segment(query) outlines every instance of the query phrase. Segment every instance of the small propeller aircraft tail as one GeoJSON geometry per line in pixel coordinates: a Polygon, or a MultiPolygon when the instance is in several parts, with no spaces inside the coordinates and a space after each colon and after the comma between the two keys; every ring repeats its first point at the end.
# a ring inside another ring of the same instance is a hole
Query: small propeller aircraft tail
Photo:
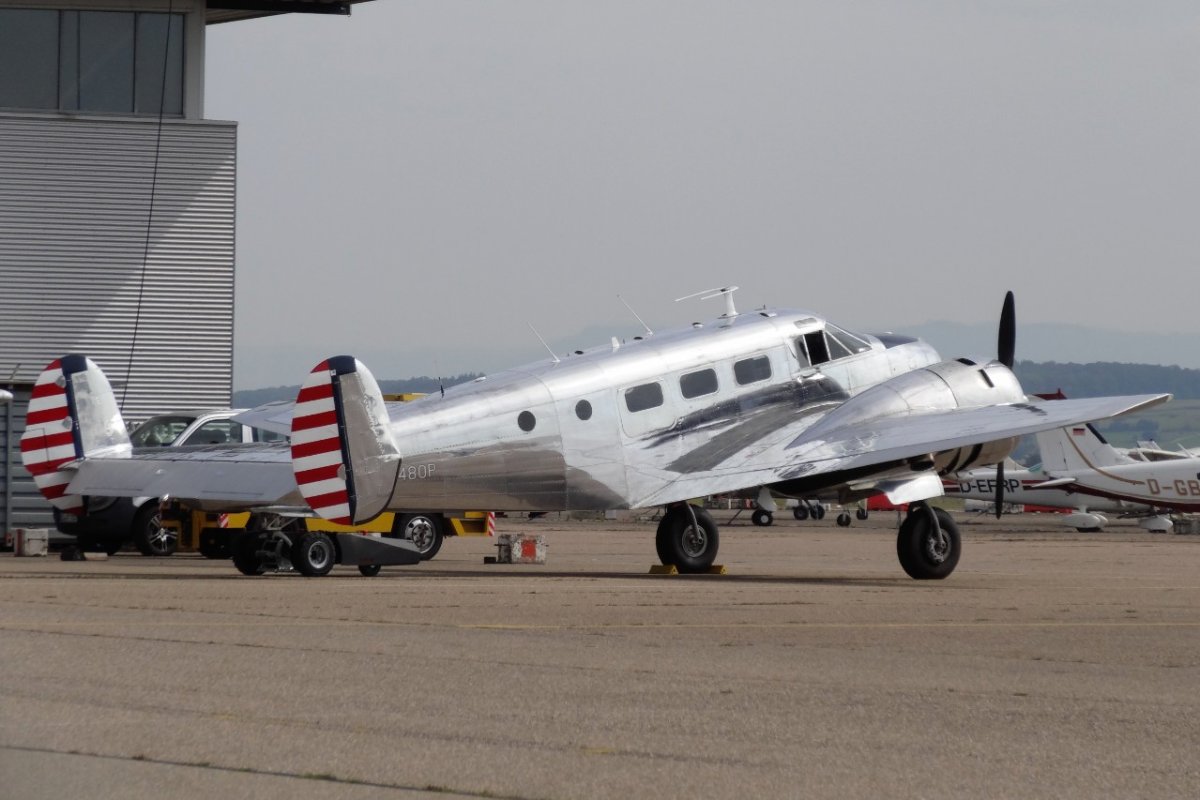
{"type": "Polygon", "coordinates": [[[1125,458],[1113,448],[1090,423],[1046,431],[1036,434],[1044,471],[1052,475],[1058,472],[1102,468],[1124,463],[1128,463],[1129,459],[1125,458]]]}
{"type": "Polygon", "coordinates": [[[400,466],[400,454],[391,432],[383,396],[373,374],[352,356],[337,356],[322,362],[314,368],[298,393],[292,421],[291,454],[297,486],[313,511],[324,519],[344,525],[367,523],[384,511],[393,493],[400,466]]]}
{"type": "Polygon", "coordinates": [[[68,355],[49,364],[38,377],[32,392],[27,414],[25,430],[20,441],[22,463],[31,474],[40,492],[60,511],[81,514],[85,509],[85,498],[66,493],[74,472],[62,468],[66,464],[103,452],[111,456],[127,456],[130,450],[130,440],[111,387],[105,375],[95,363],[81,355],[68,355]]]}

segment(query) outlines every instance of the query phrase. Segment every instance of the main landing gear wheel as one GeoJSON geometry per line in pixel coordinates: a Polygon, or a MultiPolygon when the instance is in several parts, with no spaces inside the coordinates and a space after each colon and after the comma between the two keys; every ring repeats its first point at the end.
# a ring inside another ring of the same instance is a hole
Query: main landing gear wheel
{"type": "Polygon", "coordinates": [[[811,508],[811,515],[814,520],[823,520],[826,514],[826,510],[823,504],[817,503],[811,508]]]}
{"type": "Polygon", "coordinates": [[[859,508],[856,512],[856,516],[860,521],[864,521],[868,519],[869,513],[867,509],[863,508],[859,508]]]}
{"type": "Polygon", "coordinates": [[[954,571],[961,553],[961,539],[956,525],[948,512],[930,507],[924,503],[913,503],[910,507],[909,514],[900,527],[897,538],[897,555],[903,569],[911,577],[918,580],[931,579],[943,579],[954,571]]]}
{"type": "Polygon", "coordinates": [[[842,511],[844,512],[839,513],[837,517],[836,522],[839,527],[849,527],[851,524],[851,518],[848,512],[842,511]]]}
{"type": "Polygon", "coordinates": [[[143,556],[170,556],[177,550],[177,534],[175,530],[161,526],[161,513],[157,503],[152,501],[139,510],[135,516],[132,528],[134,544],[143,556]]]}
{"type": "Polygon", "coordinates": [[[806,505],[798,505],[793,508],[793,515],[796,520],[804,521],[808,519],[810,513],[806,505]]]}
{"type": "Polygon", "coordinates": [[[242,574],[251,576],[263,574],[266,570],[260,553],[267,539],[267,534],[256,532],[248,532],[237,539],[232,548],[232,560],[234,565],[242,574]]]}
{"type": "Polygon", "coordinates": [[[381,565],[375,564],[368,565],[361,565],[357,568],[361,574],[366,577],[373,577],[379,574],[381,570],[381,565]]]}
{"type": "Polygon", "coordinates": [[[756,509],[751,516],[752,523],[756,526],[770,526],[773,522],[773,515],[772,513],[762,509],[756,509]]]}
{"type": "Polygon", "coordinates": [[[710,514],[702,508],[680,504],[668,508],[659,524],[656,537],[656,547],[661,562],[665,565],[675,565],[680,573],[697,573],[707,571],[714,563],[719,545],[718,529],[710,514]]]}
{"type": "Polygon", "coordinates": [[[420,554],[421,560],[431,560],[439,551],[444,539],[441,524],[439,517],[431,514],[420,513],[397,516],[393,529],[393,534],[412,542],[420,554]]]}
{"type": "Polygon", "coordinates": [[[290,560],[293,565],[302,575],[310,577],[318,577],[328,574],[336,561],[336,552],[332,539],[324,533],[318,532],[305,532],[298,537],[290,552],[290,560]]]}

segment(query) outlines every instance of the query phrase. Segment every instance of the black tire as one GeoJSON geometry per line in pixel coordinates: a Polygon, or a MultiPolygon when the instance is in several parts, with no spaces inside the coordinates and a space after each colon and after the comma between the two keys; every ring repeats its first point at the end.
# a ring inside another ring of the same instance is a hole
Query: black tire
{"type": "Polygon", "coordinates": [[[847,512],[844,511],[839,513],[836,519],[836,524],[840,527],[849,527],[851,524],[851,515],[847,512]]]}
{"type": "Polygon", "coordinates": [[[332,539],[322,532],[310,532],[300,533],[290,549],[290,560],[297,571],[308,577],[319,577],[329,573],[337,560],[336,550],[332,539]]]}
{"type": "Polygon", "coordinates": [[[372,564],[370,565],[361,565],[357,568],[361,574],[366,577],[373,577],[379,574],[382,565],[372,564]]]}
{"type": "Polygon", "coordinates": [[[393,535],[411,541],[417,549],[423,561],[432,559],[440,550],[444,539],[441,515],[423,513],[414,514],[398,515],[394,521],[393,530],[393,535]]]}
{"type": "Polygon", "coordinates": [[[251,576],[264,574],[265,570],[262,557],[258,554],[265,542],[265,534],[248,532],[236,540],[232,547],[232,560],[234,565],[242,574],[251,576]]]}
{"type": "Polygon", "coordinates": [[[717,527],[710,514],[704,508],[675,506],[669,509],[660,522],[656,537],[656,547],[661,562],[665,565],[675,565],[680,573],[697,573],[707,571],[714,563],[719,546],[719,536],[717,527]],[[693,525],[693,512],[695,521],[693,525]]]}
{"type": "Polygon", "coordinates": [[[769,526],[773,523],[773,515],[772,513],[762,509],[756,509],[751,516],[751,520],[754,525],[762,527],[769,526]]]}
{"type": "Polygon", "coordinates": [[[231,554],[228,539],[228,534],[222,531],[205,530],[201,533],[198,550],[205,558],[217,560],[230,558],[231,554]]]}
{"type": "Polygon", "coordinates": [[[822,520],[826,514],[826,509],[822,504],[818,503],[812,509],[812,517],[816,520],[822,520]]]}
{"type": "Polygon", "coordinates": [[[804,521],[808,519],[809,515],[809,511],[806,505],[801,504],[793,508],[793,515],[796,520],[804,521]]]}
{"type": "Polygon", "coordinates": [[[856,516],[860,521],[864,521],[868,519],[869,515],[869,511],[864,508],[859,508],[856,512],[856,516]]]}
{"type": "Polygon", "coordinates": [[[169,556],[175,553],[178,545],[178,534],[175,529],[162,527],[160,510],[156,501],[152,501],[139,509],[134,518],[132,526],[132,541],[142,555],[154,557],[161,556],[169,556]]]}
{"type": "Polygon", "coordinates": [[[907,517],[901,525],[897,538],[897,555],[903,569],[911,577],[918,580],[944,579],[954,571],[961,554],[961,538],[956,525],[949,513],[941,509],[931,509],[924,505],[913,504],[907,517]],[[941,540],[936,538],[931,513],[936,514],[938,526],[942,534],[941,540]]]}

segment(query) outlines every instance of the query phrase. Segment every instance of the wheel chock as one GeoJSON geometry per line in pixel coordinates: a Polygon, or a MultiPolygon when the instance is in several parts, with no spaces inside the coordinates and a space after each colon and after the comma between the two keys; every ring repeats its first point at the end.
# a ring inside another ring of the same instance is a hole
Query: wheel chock
{"type": "MultiPolygon", "coordinates": [[[[666,565],[660,564],[656,564],[651,566],[648,574],[661,575],[676,575],[681,574],[676,565],[672,564],[666,565]]],[[[702,574],[719,575],[729,574],[727,568],[723,565],[713,565],[702,574]]]]}

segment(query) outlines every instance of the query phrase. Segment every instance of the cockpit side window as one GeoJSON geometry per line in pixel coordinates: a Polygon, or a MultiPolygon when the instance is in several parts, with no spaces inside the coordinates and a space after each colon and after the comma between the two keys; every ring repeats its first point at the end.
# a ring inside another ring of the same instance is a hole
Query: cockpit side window
{"type": "Polygon", "coordinates": [[[809,355],[810,363],[815,366],[830,361],[830,354],[826,344],[824,332],[819,330],[804,334],[803,339],[809,355]]]}
{"type": "Polygon", "coordinates": [[[794,340],[794,348],[797,359],[801,368],[807,367],[811,364],[803,335],[794,340]]]}
{"type": "Polygon", "coordinates": [[[826,339],[831,361],[843,358],[853,354],[850,348],[830,331],[826,331],[826,339]]]}
{"type": "MultiPolygon", "coordinates": [[[[864,340],[856,335],[831,324],[827,324],[826,329],[827,336],[832,342],[836,342],[846,350],[847,354],[853,354],[870,350],[870,345],[864,340]]],[[[831,342],[831,353],[835,348],[831,342]]],[[[836,358],[841,356],[833,356],[836,358]]]]}

